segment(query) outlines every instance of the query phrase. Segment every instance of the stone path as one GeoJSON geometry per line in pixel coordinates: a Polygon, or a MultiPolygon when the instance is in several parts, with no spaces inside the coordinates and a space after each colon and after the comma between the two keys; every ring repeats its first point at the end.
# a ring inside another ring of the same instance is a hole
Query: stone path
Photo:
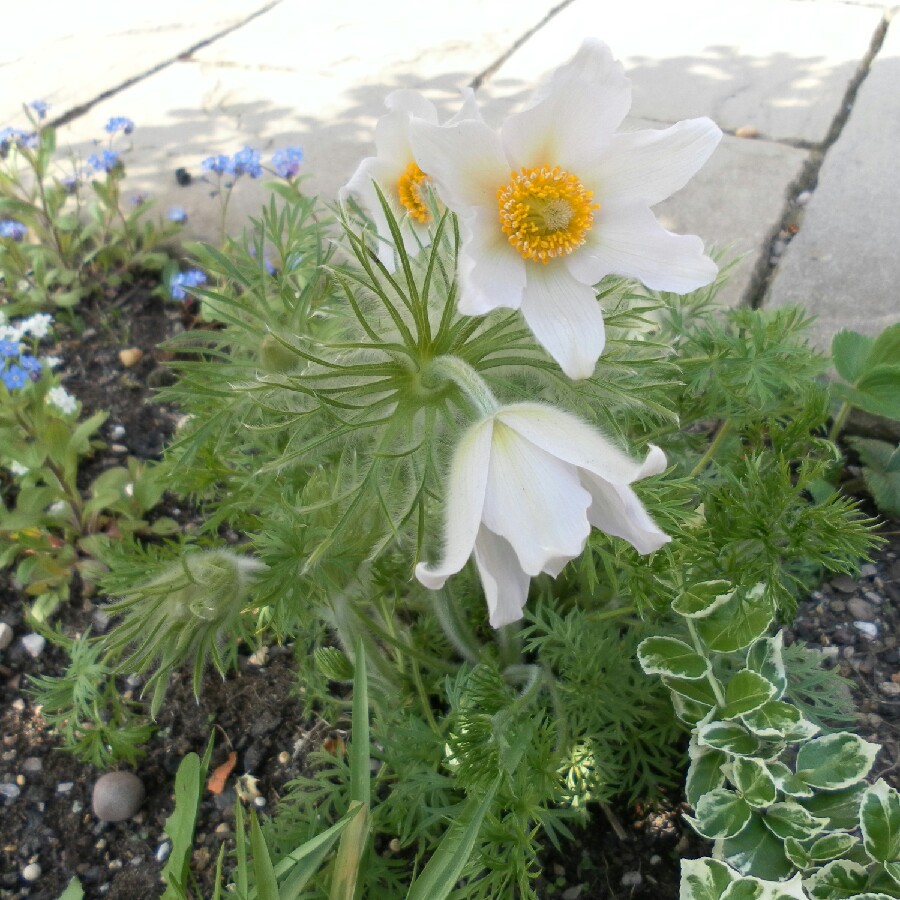
{"type": "MultiPolygon", "coordinates": [[[[149,5],[100,0],[81,6],[51,0],[6,10],[0,39],[0,124],[21,124],[20,102],[38,98],[50,100],[62,143],[84,156],[93,151],[108,117],[126,114],[138,124],[127,164],[129,190],[151,192],[164,208],[175,204],[188,208],[192,236],[216,239],[219,209],[199,171],[202,158],[249,144],[265,152],[290,144],[304,146],[310,188],[330,199],[370,148],[385,94],[398,87],[420,88],[444,110],[454,109],[460,87],[476,83],[490,122],[525,97],[539,76],[572,56],[584,35],[605,39],[625,65],[634,85],[634,106],[626,127],[664,126],[682,118],[709,114],[727,134],[708,166],[685,189],[656,209],[672,230],[695,232],[744,256],[724,294],[729,303],[802,304],[819,317],[813,336],[823,348],[840,326],[874,333],[900,317],[900,164],[900,18],[890,21],[899,7],[860,0],[613,0],[521,0],[513,6],[494,0],[461,0],[433,5],[397,0],[314,2],[303,0],[158,0],[149,5]],[[195,176],[191,186],[179,187],[173,173],[183,166],[195,176]]],[[[258,182],[241,181],[234,192],[227,224],[234,230],[265,196],[258,182]]]]}

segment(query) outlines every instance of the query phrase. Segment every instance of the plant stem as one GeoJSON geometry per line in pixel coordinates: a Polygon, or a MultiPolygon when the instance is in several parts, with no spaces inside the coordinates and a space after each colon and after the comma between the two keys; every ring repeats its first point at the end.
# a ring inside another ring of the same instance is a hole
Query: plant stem
{"type": "Polygon", "coordinates": [[[713,457],[724,439],[730,432],[732,421],[729,419],[722,422],[715,436],[698,462],[692,470],[689,477],[694,478],[700,474],[713,457]]]}
{"type": "MultiPolygon", "coordinates": [[[[693,620],[689,618],[685,618],[686,623],[694,645],[695,650],[709,662],[705,647],[699,637],[693,620]]],[[[726,704],[726,699],[724,695],[720,684],[713,674],[710,667],[707,670],[706,677],[716,698],[718,704],[723,708],[726,704]]]]}
{"type": "Polygon", "coordinates": [[[852,407],[848,401],[844,401],[834,419],[828,435],[828,440],[832,442],[836,442],[850,412],[852,407]]]}
{"type": "Polygon", "coordinates": [[[491,416],[498,410],[500,405],[481,375],[462,359],[452,355],[441,355],[431,361],[423,373],[423,379],[429,376],[450,380],[459,387],[481,416],[491,416]]]}

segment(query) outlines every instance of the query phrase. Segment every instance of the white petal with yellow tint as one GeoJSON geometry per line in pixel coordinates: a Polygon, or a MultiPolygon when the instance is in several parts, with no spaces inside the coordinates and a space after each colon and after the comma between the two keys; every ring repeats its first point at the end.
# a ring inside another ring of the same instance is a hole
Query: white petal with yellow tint
{"type": "Polygon", "coordinates": [[[496,226],[496,212],[478,209],[473,215],[460,222],[463,247],[460,252],[459,265],[460,293],[458,303],[459,312],[465,315],[483,315],[499,307],[518,309],[521,304],[526,281],[525,262],[509,244],[504,233],[496,226]]]}
{"type": "Polygon", "coordinates": [[[515,551],[505,539],[482,527],[475,542],[474,557],[484,591],[489,613],[489,621],[492,627],[499,628],[521,618],[531,579],[522,569],[515,551]]]}

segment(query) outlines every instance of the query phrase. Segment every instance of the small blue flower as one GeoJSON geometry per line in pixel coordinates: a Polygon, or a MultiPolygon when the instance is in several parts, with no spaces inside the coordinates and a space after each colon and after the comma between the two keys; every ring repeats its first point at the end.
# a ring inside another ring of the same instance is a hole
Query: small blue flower
{"type": "Polygon", "coordinates": [[[26,354],[22,354],[19,360],[19,365],[28,373],[35,376],[39,373],[42,367],[42,363],[36,357],[26,354]]]}
{"type": "Polygon", "coordinates": [[[0,358],[4,358],[4,359],[18,356],[20,352],[19,342],[11,341],[7,339],[0,339],[0,358]]]}
{"type": "Polygon", "coordinates": [[[101,155],[91,154],[86,161],[93,171],[97,173],[102,171],[108,173],[119,163],[119,153],[110,149],[104,149],[101,155]]]}
{"type": "Polygon", "coordinates": [[[0,381],[1,379],[9,391],[21,388],[25,385],[28,380],[28,376],[25,370],[21,366],[12,364],[0,374],[0,381]]]}
{"type": "Polygon", "coordinates": [[[34,112],[37,116],[39,120],[43,120],[46,117],[50,104],[43,100],[33,100],[28,105],[34,112]]]}
{"type": "Polygon", "coordinates": [[[208,157],[201,162],[201,170],[208,171],[220,175],[226,174],[230,175],[234,175],[234,164],[230,156],[222,154],[208,157]]]}
{"type": "Polygon", "coordinates": [[[169,286],[171,296],[175,299],[185,299],[186,295],[185,288],[191,288],[199,286],[206,282],[206,275],[201,271],[196,269],[192,269],[185,272],[176,274],[172,276],[169,286]]]}
{"type": "Polygon", "coordinates": [[[272,157],[272,164],[276,172],[280,177],[288,179],[294,177],[297,173],[303,158],[303,152],[300,147],[290,146],[289,147],[277,150],[272,157]]]}
{"type": "Polygon", "coordinates": [[[181,207],[173,207],[167,211],[167,218],[171,221],[178,224],[184,224],[187,220],[188,217],[186,211],[181,207]]]}
{"type": "Polygon", "coordinates": [[[135,128],[133,121],[125,117],[111,117],[105,125],[105,131],[110,134],[114,134],[120,130],[127,135],[131,134],[135,128]]]}
{"type": "Polygon", "coordinates": [[[236,153],[233,158],[233,169],[235,176],[239,176],[243,174],[249,174],[251,178],[259,178],[262,174],[262,169],[260,163],[260,152],[249,147],[245,147],[236,153]]]}
{"type": "Polygon", "coordinates": [[[0,132],[0,155],[5,156],[13,145],[22,148],[33,149],[37,147],[38,139],[36,132],[9,127],[4,127],[0,132]]]}
{"type": "Polygon", "coordinates": [[[77,176],[70,175],[62,178],[60,182],[66,193],[67,194],[73,194],[77,188],[78,182],[77,176]]]}
{"type": "Polygon", "coordinates": [[[27,227],[22,223],[16,220],[0,220],[0,238],[7,238],[17,242],[21,242],[27,234],[27,227]]]}

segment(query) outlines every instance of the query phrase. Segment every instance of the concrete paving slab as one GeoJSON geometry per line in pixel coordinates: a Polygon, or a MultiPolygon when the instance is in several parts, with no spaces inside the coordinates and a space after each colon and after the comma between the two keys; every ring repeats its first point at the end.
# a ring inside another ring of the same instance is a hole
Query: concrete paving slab
{"type": "Polygon", "coordinates": [[[264,0],[159,0],[150,6],[111,0],[93,0],[89,8],[60,0],[47,0],[38,7],[28,3],[3,5],[3,30],[0,34],[0,127],[7,124],[24,125],[22,103],[38,98],[52,103],[51,116],[59,116],[186,52],[198,44],[243,21],[269,4],[264,0]],[[39,13],[40,26],[34,21],[39,13]]]}
{"type": "Polygon", "coordinates": [[[773,280],[766,301],[767,305],[800,304],[819,317],[812,334],[817,345],[828,348],[832,335],[843,326],[872,335],[900,319],[900,256],[896,250],[900,228],[900,168],[897,163],[900,140],[900,106],[897,88],[900,83],[900,20],[893,20],[841,134],[826,156],[799,232],[788,247],[773,280]]]}
{"type": "MultiPolygon", "coordinates": [[[[386,75],[387,83],[345,84],[336,79],[281,71],[242,70],[184,62],[169,67],[100,104],[86,116],[60,129],[60,143],[69,143],[82,159],[96,150],[92,140],[102,136],[102,123],[112,114],[132,115],[136,122],[132,151],[127,157],[127,191],[147,193],[158,200],[161,215],[173,204],[187,208],[190,216],[187,237],[217,241],[220,221],[219,200],[210,195],[216,183],[202,179],[199,162],[215,152],[233,153],[246,143],[263,151],[266,160],[274,148],[296,143],[304,148],[308,188],[330,202],[364,156],[373,153],[374,124],[382,113],[385,94],[404,82],[400,69],[386,75]],[[189,187],[178,186],[173,173],[177,167],[186,167],[196,178],[189,187]]],[[[744,256],[723,293],[722,300],[735,305],[745,295],[755,269],[767,247],[770,229],[779,219],[786,194],[806,161],[806,151],[768,142],[727,137],[703,171],[681,192],[656,208],[663,225],[677,232],[701,234],[705,241],[744,256]]],[[[235,234],[259,208],[267,195],[261,183],[244,178],[236,185],[229,207],[228,230],[235,234]]],[[[456,88],[471,79],[471,73],[456,69],[427,82],[425,91],[448,116],[458,104],[456,88]]],[[[490,80],[479,93],[488,119],[496,124],[509,105],[508,93],[495,103],[490,80]]],[[[630,128],[653,127],[654,123],[634,119],[625,124],[630,128]]],[[[517,85],[516,93],[525,96],[532,85],[517,85]]]]}
{"type": "Polygon", "coordinates": [[[823,140],[882,19],[882,9],[821,0],[800,3],[793,0],[631,0],[627,3],[599,3],[594,0],[573,0],[506,60],[491,80],[498,91],[507,77],[514,82],[530,82],[536,75],[570,57],[584,36],[592,35],[606,41],[625,65],[634,87],[633,115],[666,123],[702,115],[711,116],[726,132],[752,126],[766,139],[791,142],[817,143],[823,140]]]}

